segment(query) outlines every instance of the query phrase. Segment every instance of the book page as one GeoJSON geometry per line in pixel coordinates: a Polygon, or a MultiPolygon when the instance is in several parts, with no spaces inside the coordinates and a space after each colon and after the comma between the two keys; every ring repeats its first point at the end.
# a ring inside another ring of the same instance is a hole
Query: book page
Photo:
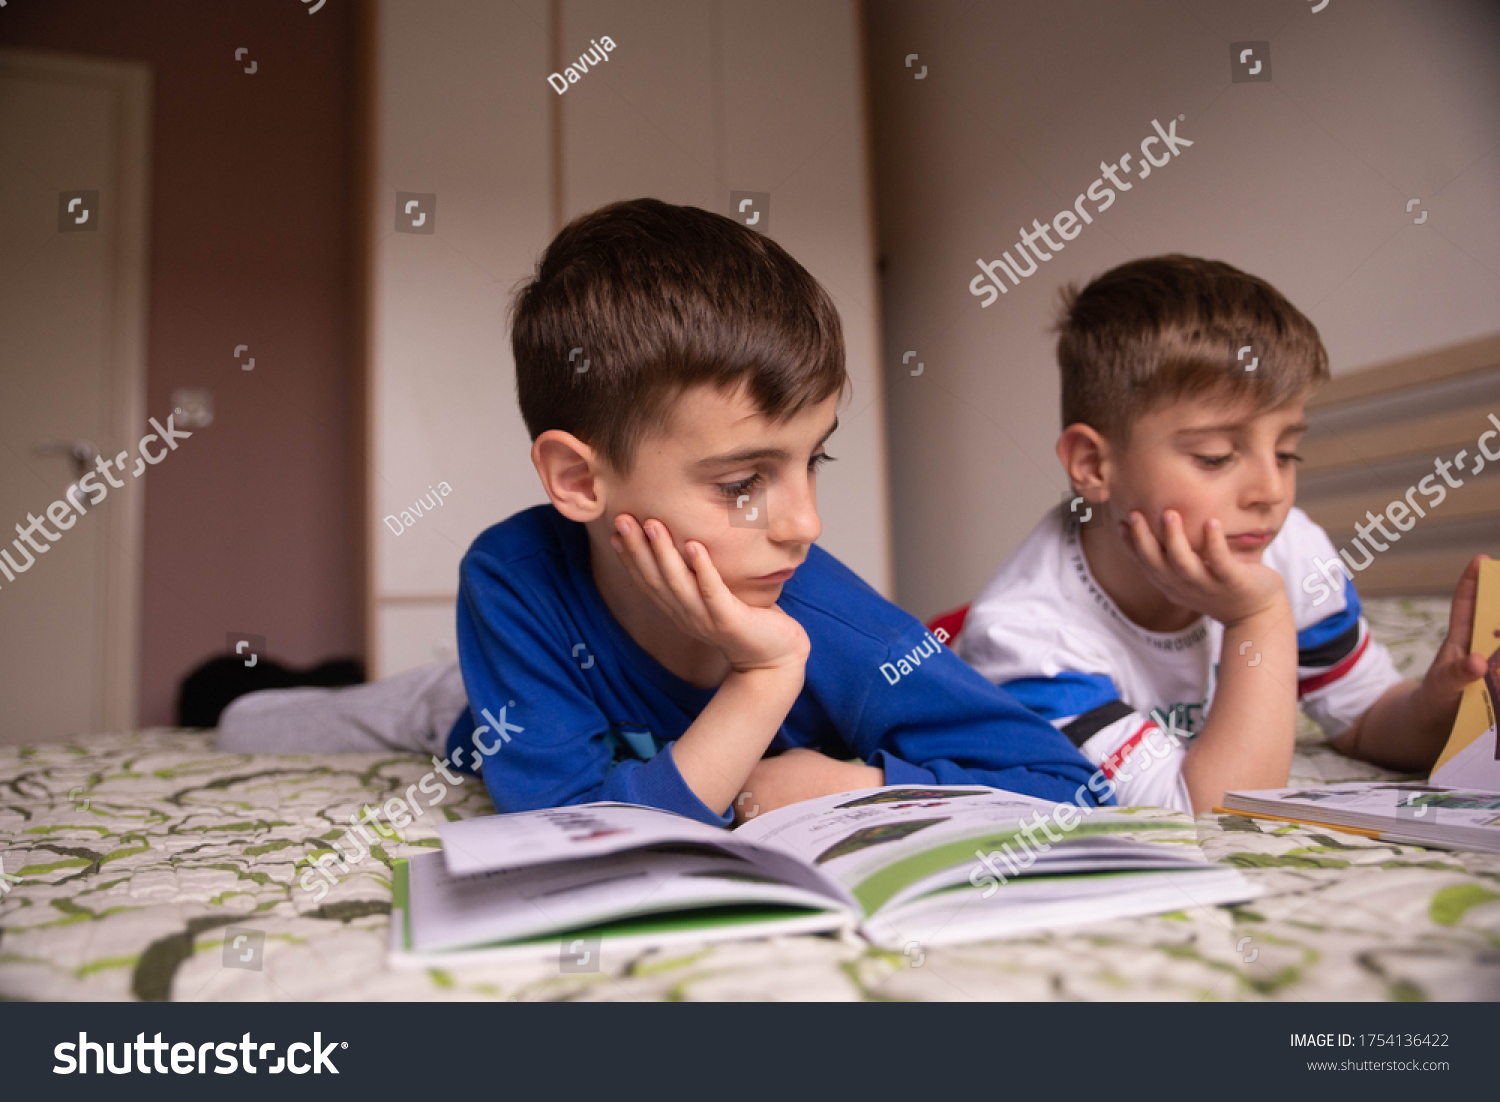
{"type": "Polygon", "coordinates": [[[729,854],[648,849],[541,865],[454,876],[438,853],[421,854],[408,860],[411,948],[420,952],[460,949],[549,935],[639,915],[665,914],[729,905],[802,908],[810,912],[846,912],[842,903],[823,894],[775,882],[755,867],[729,854]]]}
{"type": "MultiPolygon", "coordinates": [[[[864,915],[944,886],[976,884],[968,878],[986,872],[974,853],[977,847],[989,851],[1014,842],[1023,825],[1030,828],[1038,812],[1049,824],[1056,803],[980,786],[889,786],[801,802],[750,821],[733,834],[785,850],[842,885],[864,915]]],[[[1190,817],[1154,809],[1085,809],[1068,806],[1070,830],[1052,826],[1052,841],[1039,829],[1021,860],[1038,873],[1105,869],[1185,867],[1204,863],[1190,817]]]]}
{"type": "Polygon", "coordinates": [[[1458,789],[1412,782],[1362,782],[1307,789],[1292,788],[1228,793],[1225,806],[1328,822],[1349,822],[1350,816],[1381,821],[1380,829],[1397,830],[1404,826],[1486,828],[1500,832],[1500,792],[1471,789],[1458,789]]]}
{"type": "Polygon", "coordinates": [[[783,850],[816,867],[828,866],[834,872],[842,859],[880,849],[909,851],[910,847],[899,844],[937,826],[957,821],[974,823],[982,828],[1030,816],[1034,810],[1048,814],[1054,805],[1048,801],[983,786],[889,786],[854,791],[796,803],[750,820],[732,833],[736,838],[783,850]]]}
{"type": "Polygon", "coordinates": [[[652,846],[682,844],[722,850],[728,848],[730,832],[670,812],[628,804],[602,802],[474,818],[438,825],[448,871],[456,876],[590,858],[652,846]]]}

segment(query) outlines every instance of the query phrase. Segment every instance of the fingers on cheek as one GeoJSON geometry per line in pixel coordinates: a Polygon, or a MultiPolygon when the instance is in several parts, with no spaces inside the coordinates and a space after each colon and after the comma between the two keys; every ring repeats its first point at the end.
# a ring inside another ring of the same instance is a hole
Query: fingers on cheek
{"type": "Polygon", "coordinates": [[[1140,515],[1136,535],[1143,546],[1164,549],[1169,545],[1171,537],[1171,528],[1165,521],[1160,521],[1155,525],[1144,515],[1140,515]]]}
{"type": "Polygon", "coordinates": [[[1143,516],[1138,515],[1131,528],[1131,542],[1138,555],[1151,562],[1156,562],[1162,559],[1167,548],[1164,532],[1159,536],[1143,516]]]}

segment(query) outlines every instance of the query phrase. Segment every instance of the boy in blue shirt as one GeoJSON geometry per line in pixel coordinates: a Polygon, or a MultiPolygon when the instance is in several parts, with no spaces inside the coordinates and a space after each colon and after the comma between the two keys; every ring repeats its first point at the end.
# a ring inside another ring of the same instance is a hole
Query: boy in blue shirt
{"type": "Polygon", "coordinates": [[[459,764],[477,763],[501,812],[602,800],[647,804],[720,825],[802,799],[884,784],[985,784],[1057,800],[1097,803],[1085,785],[1093,771],[1061,734],[988,682],[818,546],[816,477],[847,381],[840,321],[823,288],[772,240],[720,215],[650,200],[618,203],[577,219],[554,239],[514,304],[513,344],[519,401],[533,441],[531,458],[551,503],[522,512],[479,535],[461,563],[457,624],[459,660],[470,705],[448,737],[459,764]],[[894,685],[878,669],[898,662],[913,672],[894,685]],[[568,354],[581,346],[589,366],[580,371],[568,354]]]}
{"type": "MultiPolygon", "coordinates": [[[[847,381],[840,321],[824,289],[774,241],[720,215],[645,199],[615,204],[579,218],[558,233],[514,303],[512,337],[520,406],[533,442],[530,455],[550,503],[527,509],[481,533],[462,560],[457,613],[458,652],[467,707],[454,704],[458,679],[437,668],[319,697],[300,689],[302,752],[336,738],[340,749],[424,743],[457,711],[446,745],[448,764],[480,772],[501,813],[610,799],[653,806],[722,826],[795,801],[882,784],[982,784],[1088,807],[1099,802],[1093,769],[1060,732],[986,680],[817,545],[816,477],[847,381]],[[419,700],[394,699],[409,683],[419,700]]],[[[225,712],[219,745],[236,749],[286,749],[300,738],[283,707],[257,711],[252,697],[225,712]]]]}

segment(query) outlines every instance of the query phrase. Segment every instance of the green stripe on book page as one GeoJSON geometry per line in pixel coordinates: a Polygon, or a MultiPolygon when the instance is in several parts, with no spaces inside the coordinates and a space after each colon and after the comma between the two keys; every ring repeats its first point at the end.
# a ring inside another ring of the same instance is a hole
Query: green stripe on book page
{"type": "MultiPolygon", "coordinates": [[[[943,870],[978,861],[974,854],[976,849],[996,850],[1003,844],[1014,843],[1022,832],[1018,828],[970,836],[916,853],[879,870],[850,889],[866,917],[873,914],[896,894],[908,886],[943,870]]],[[[1190,824],[1174,821],[1136,819],[1128,822],[1080,824],[1067,833],[1068,840],[1155,830],[1183,831],[1193,829],[1190,824]]],[[[1066,847],[1067,841],[1049,845],[1050,850],[1066,847]]]]}
{"type": "Polygon", "coordinates": [[[396,859],[393,863],[393,892],[392,907],[400,909],[403,917],[402,944],[404,949],[410,950],[412,943],[408,863],[408,859],[396,859]]]}
{"type": "Polygon", "coordinates": [[[669,914],[644,916],[591,926],[560,930],[544,935],[510,942],[500,941],[466,947],[472,949],[538,945],[578,938],[611,938],[716,928],[737,925],[753,925],[824,913],[816,909],[784,906],[755,906],[751,905],[701,908],[669,914]]]}
{"type": "MultiPolygon", "coordinates": [[[[1008,883],[1015,884],[1023,881],[1028,884],[1039,882],[1083,881],[1114,878],[1144,877],[1166,871],[1182,873],[1196,870],[1123,869],[1106,871],[1096,870],[1085,872],[1065,872],[1035,875],[1029,873],[1023,877],[1012,877],[1008,883]]],[[[915,898],[921,901],[952,893],[976,891],[967,881],[939,888],[915,898]]],[[[1212,869],[1218,866],[1207,866],[1212,869]]]]}

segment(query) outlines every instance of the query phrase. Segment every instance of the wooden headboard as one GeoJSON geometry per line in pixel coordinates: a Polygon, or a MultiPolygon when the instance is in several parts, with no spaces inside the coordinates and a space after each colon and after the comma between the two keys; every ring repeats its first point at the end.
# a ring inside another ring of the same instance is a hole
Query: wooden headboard
{"type": "Polygon", "coordinates": [[[1400,537],[1394,543],[1372,528],[1375,539],[1386,546],[1365,569],[1355,572],[1355,584],[1362,595],[1450,594],[1468,559],[1482,551],[1500,558],[1500,461],[1479,460],[1482,434],[1493,431],[1482,447],[1500,458],[1500,333],[1337,376],[1307,403],[1309,430],[1301,447],[1297,504],[1326,529],[1336,548],[1363,562],[1363,552],[1354,548],[1356,522],[1370,528],[1367,512],[1380,516],[1395,501],[1415,501],[1427,516],[1396,514],[1410,528],[1403,532],[1387,518],[1385,526],[1400,537]],[[1453,464],[1448,470],[1449,483],[1441,475],[1436,461],[1453,464]],[[1427,489],[1412,490],[1428,475],[1427,489]]]}

